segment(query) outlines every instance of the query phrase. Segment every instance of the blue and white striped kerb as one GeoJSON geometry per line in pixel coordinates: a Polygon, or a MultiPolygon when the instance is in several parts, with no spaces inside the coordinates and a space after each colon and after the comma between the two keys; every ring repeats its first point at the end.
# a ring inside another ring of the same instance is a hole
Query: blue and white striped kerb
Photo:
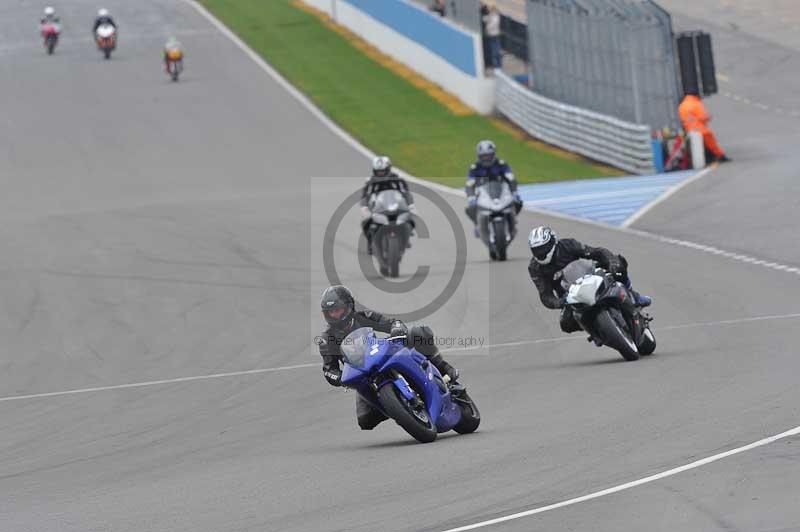
{"type": "Polygon", "coordinates": [[[621,226],[641,209],[656,199],[668,190],[696,174],[695,170],[646,176],[620,177],[588,180],[568,181],[547,184],[521,185],[519,190],[526,207],[548,211],[616,226],[621,226]]]}

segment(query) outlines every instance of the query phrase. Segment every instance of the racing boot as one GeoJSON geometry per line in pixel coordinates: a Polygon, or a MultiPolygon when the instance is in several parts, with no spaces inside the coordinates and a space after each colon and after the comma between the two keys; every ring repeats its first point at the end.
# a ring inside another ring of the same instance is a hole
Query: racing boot
{"type": "Polygon", "coordinates": [[[652,303],[652,298],[641,294],[632,288],[632,284],[628,276],[625,283],[626,288],[630,291],[634,298],[634,302],[636,306],[643,308],[650,306],[652,303]]]}
{"type": "Polygon", "coordinates": [[[636,306],[643,308],[650,306],[652,303],[652,298],[648,296],[643,295],[632,289],[630,291],[634,297],[634,301],[636,306]]]}
{"type": "Polygon", "coordinates": [[[458,370],[446,361],[443,358],[437,349],[435,354],[428,357],[429,360],[444,377],[445,375],[449,377],[449,385],[452,386],[456,384],[460,374],[458,370]]]}

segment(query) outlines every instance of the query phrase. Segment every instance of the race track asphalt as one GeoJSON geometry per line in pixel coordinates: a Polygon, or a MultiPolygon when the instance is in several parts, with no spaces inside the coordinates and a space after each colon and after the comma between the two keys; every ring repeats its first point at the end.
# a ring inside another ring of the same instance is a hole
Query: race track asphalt
{"type": "MultiPolygon", "coordinates": [[[[88,35],[94,3],[75,0],[61,8],[66,33],[54,57],[46,57],[34,33],[39,7],[18,2],[0,7],[0,69],[4,82],[0,159],[4,186],[0,201],[0,531],[439,531],[571,498],[656,473],[796,427],[800,418],[799,364],[794,346],[800,311],[796,275],[624,232],[524,213],[522,228],[549,222],[561,233],[626,254],[638,289],[653,296],[658,353],[634,364],[558,330],[557,314],[541,307],[527,276],[524,238],[516,239],[509,263],[491,264],[479,243],[468,236],[465,279],[447,304],[425,319],[441,337],[482,337],[483,349],[447,351],[484,414],[480,431],[470,436],[443,435],[435,444],[417,445],[392,422],[365,433],[356,427],[352,394],[325,385],[312,337],[320,331],[316,300],[327,282],[319,248],[332,212],[361,182],[367,159],[331,132],[188,4],[177,0],[108,1],[120,24],[120,48],[111,61],[103,61],[88,35]],[[295,369],[131,388],[11,400],[14,396],[285,366],[295,369]],[[160,70],[159,49],[168,34],[176,32],[187,48],[186,77],[175,85],[160,70]]],[[[790,438],[682,474],[597,500],[492,527],[486,530],[792,530],[800,524],[797,483],[800,473],[800,441],[790,438]]],[[[360,272],[355,255],[358,213],[350,208],[335,239],[334,256],[340,276],[365,303],[398,314],[424,304],[448,282],[458,249],[451,228],[431,202],[418,200],[431,237],[417,240],[403,265],[404,272],[427,264],[432,270],[422,287],[402,297],[384,295],[360,272]]],[[[465,224],[460,197],[442,196],[465,224]]]]}

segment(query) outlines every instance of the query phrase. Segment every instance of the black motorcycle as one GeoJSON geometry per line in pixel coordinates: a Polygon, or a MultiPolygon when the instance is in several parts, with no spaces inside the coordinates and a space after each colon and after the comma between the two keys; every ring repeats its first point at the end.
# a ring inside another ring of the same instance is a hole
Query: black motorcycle
{"type": "Polygon", "coordinates": [[[399,277],[399,266],[411,235],[411,215],[406,201],[401,192],[394,190],[385,190],[378,193],[371,203],[372,239],[374,252],[379,264],[379,270],[382,275],[394,278],[399,277]]]}
{"type": "Polygon", "coordinates": [[[590,334],[590,339],[598,346],[606,345],[616,350],[628,361],[638,360],[640,356],[652,354],[656,347],[656,341],[649,325],[652,318],[635,305],[635,298],[631,291],[611,274],[600,268],[591,260],[579,259],[568,264],[562,271],[561,285],[567,292],[566,303],[583,330],[590,334]]]}

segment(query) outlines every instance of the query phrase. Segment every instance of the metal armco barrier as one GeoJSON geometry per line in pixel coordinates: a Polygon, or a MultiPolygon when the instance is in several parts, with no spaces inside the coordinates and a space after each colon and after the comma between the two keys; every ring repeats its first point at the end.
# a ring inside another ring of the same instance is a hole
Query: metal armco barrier
{"type": "Polygon", "coordinates": [[[653,174],[654,170],[650,126],[630,123],[612,117],[558,102],[532,92],[501,72],[496,72],[497,94],[496,102],[498,110],[509,119],[531,135],[548,143],[585,156],[637,174],[653,174]]]}

